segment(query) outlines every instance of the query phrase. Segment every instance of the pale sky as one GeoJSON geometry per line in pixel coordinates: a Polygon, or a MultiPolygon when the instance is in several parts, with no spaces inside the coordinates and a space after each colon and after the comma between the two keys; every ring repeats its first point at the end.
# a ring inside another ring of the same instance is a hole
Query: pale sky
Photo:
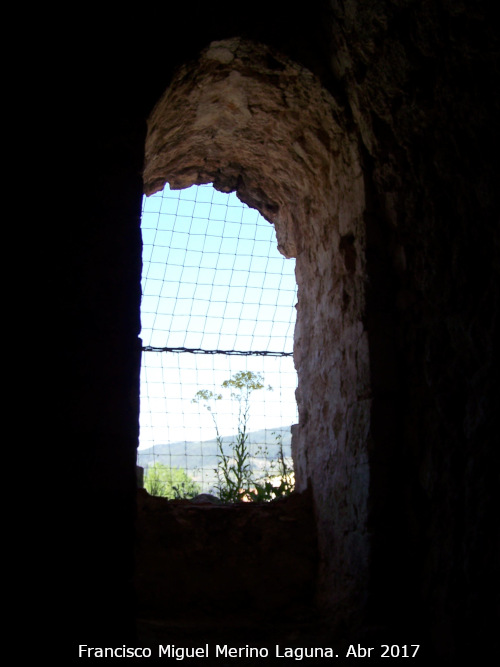
{"type": "MultiPolygon", "coordinates": [[[[292,352],[296,301],[295,260],[284,258],[278,251],[274,227],[254,210],[241,203],[234,194],[219,193],[210,185],[196,186],[180,191],[170,190],[168,184],[162,192],[144,198],[142,215],[143,255],[142,337],[144,346],[220,350],[292,352]]],[[[184,440],[209,440],[215,435],[211,414],[190,401],[200,388],[219,392],[221,383],[240,370],[249,370],[263,374],[265,384],[273,386],[273,391],[255,391],[251,412],[250,430],[290,425],[297,421],[295,399],[296,375],[291,357],[247,356],[161,352],[143,352],[141,384],[140,448],[184,440]]],[[[217,402],[220,434],[229,435],[236,431],[235,404],[230,399],[217,402]]]]}

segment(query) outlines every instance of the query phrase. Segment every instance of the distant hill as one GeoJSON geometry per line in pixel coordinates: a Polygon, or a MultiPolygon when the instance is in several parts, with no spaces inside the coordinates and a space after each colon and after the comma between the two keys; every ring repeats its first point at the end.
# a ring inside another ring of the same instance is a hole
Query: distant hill
{"type": "MultiPolygon", "coordinates": [[[[217,442],[215,438],[210,440],[187,442],[183,441],[167,444],[161,444],[142,450],[138,450],[137,464],[145,469],[157,462],[169,466],[182,468],[193,478],[210,485],[215,477],[213,472],[217,465],[217,442]]],[[[276,436],[281,436],[285,458],[291,458],[291,426],[252,431],[248,435],[248,443],[252,458],[252,467],[256,469],[261,468],[266,461],[275,460],[279,452],[276,436]]],[[[231,455],[231,445],[236,439],[235,435],[222,437],[224,454],[231,455]]]]}

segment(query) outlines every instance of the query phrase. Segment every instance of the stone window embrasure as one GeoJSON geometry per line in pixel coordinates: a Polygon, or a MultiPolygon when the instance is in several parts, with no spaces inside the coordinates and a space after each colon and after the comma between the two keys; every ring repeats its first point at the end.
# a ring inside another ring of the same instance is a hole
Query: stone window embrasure
{"type": "Polygon", "coordinates": [[[292,445],[297,489],[312,488],[321,550],[324,555],[323,581],[340,601],[352,587],[363,589],[368,546],[367,525],[368,469],[367,447],[370,413],[370,378],[367,335],[362,322],[365,307],[364,220],[364,185],[356,141],[344,130],[340,106],[309,71],[266,47],[237,38],[213,43],[202,53],[198,62],[181,68],[149,117],[145,156],[144,189],[146,196],[161,190],[168,181],[173,188],[184,188],[194,184],[212,183],[217,190],[236,193],[243,202],[259,210],[275,227],[280,253],[295,258],[298,289],[297,319],[294,343],[294,360],[298,375],[297,399],[300,422],[293,428],[292,445]]]}

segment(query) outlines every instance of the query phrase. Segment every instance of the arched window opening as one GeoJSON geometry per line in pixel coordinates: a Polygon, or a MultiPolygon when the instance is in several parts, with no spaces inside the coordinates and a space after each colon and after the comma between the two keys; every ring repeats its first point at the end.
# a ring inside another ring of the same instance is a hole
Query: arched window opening
{"type": "MultiPolygon", "coordinates": [[[[363,600],[370,559],[369,503],[372,387],[366,311],[367,257],[365,184],[358,137],[352,134],[345,110],[310,71],[269,47],[237,38],[211,43],[198,59],[181,67],[149,116],[145,150],[144,191],[148,196],[160,191],[167,181],[174,190],[212,182],[218,192],[236,192],[239,199],[260,212],[275,228],[279,251],[286,257],[293,257],[298,288],[297,315],[294,337],[294,362],[298,377],[296,396],[299,416],[291,440],[297,497],[310,490],[314,505],[314,519],[318,537],[321,590],[329,591],[325,603],[341,616],[343,600],[363,600]]],[[[274,510],[277,503],[265,506],[274,510]]]]}
{"type": "Polygon", "coordinates": [[[293,466],[291,456],[291,426],[297,422],[296,375],[293,363],[293,338],[296,300],[295,261],[286,259],[278,251],[274,227],[257,212],[244,204],[234,195],[216,191],[210,184],[172,191],[167,183],[163,190],[143,200],[142,224],[143,246],[142,322],[141,423],[138,463],[144,470],[144,486],[151,494],[175,498],[191,497],[206,492],[226,501],[249,500],[271,500],[293,491],[293,466]]]}

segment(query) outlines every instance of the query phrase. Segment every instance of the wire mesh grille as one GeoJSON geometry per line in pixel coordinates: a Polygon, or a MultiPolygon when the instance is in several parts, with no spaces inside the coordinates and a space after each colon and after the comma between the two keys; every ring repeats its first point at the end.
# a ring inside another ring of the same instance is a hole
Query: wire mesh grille
{"type": "Polygon", "coordinates": [[[278,454],[278,436],[282,438],[286,456],[290,458],[290,426],[298,420],[295,398],[296,378],[292,355],[295,318],[296,288],[294,260],[287,260],[278,253],[274,228],[255,211],[242,204],[233,193],[229,195],[216,191],[211,185],[197,186],[178,191],[170,190],[168,183],[163,191],[144,199],[141,224],[143,238],[142,321],[141,416],[138,464],[147,468],[159,463],[171,468],[182,469],[196,484],[197,491],[214,492],[214,472],[217,465],[216,426],[221,437],[229,445],[237,431],[240,403],[221,389],[222,383],[242,371],[263,377],[265,388],[252,393],[249,402],[248,427],[253,466],[258,469],[278,454]],[[201,389],[223,396],[209,410],[192,400],[201,389]]]}

